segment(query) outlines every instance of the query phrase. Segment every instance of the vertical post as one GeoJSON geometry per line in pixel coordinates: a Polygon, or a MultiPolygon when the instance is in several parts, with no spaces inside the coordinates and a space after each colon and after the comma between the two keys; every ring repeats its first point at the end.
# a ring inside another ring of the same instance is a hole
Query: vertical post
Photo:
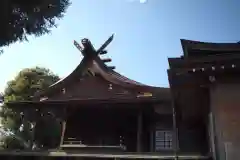
{"type": "Polygon", "coordinates": [[[173,123],[173,127],[174,137],[173,135],[174,143],[174,148],[175,156],[175,160],[178,160],[178,154],[179,144],[178,129],[177,125],[176,112],[175,106],[173,102],[172,103],[172,113],[173,123]]]}
{"type": "Polygon", "coordinates": [[[60,148],[62,144],[63,146],[65,132],[66,128],[66,120],[63,120],[62,125],[62,130],[61,135],[60,146],[60,148]]]}
{"type": "Polygon", "coordinates": [[[218,129],[217,123],[216,110],[212,103],[212,90],[215,89],[216,86],[212,84],[211,85],[208,89],[209,93],[209,120],[211,141],[211,148],[212,156],[213,160],[217,160],[222,158],[221,157],[226,153],[222,152],[218,152],[220,151],[218,139],[219,134],[218,129]]]}
{"type": "Polygon", "coordinates": [[[138,114],[137,125],[137,152],[141,152],[142,150],[142,110],[140,110],[138,114]]]}
{"type": "Polygon", "coordinates": [[[171,92],[172,102],[171,100],[172,104],[171,102],[172,107],[172,111],[173,125],[174,137],[173,135],[174,139],[174,146],[175,158],[173,159],[178,160],[179,143],[179,133],[177,121],[176,105],[174,102],[175,98],[175,94],[173,93],[175,93],[172,85],[172,75],[168,70],[168,76],[171,92]]]}
{"type": "Polygon", "coordinates": [[[67,117],[66,114],[66,110],[64,107],[62,122],[62,129],[60,130],[62,130],[61,134],[60,145],[60,149],[62,145],[63,145],[65,132],[66,128],[66,122],[67,124],[66,117],[67,117]]]}
{"type": "Polygon", "coordinates": [[[210,134],[211,138],[210,136],[211,142],[210,141],[211,145],[210,143],[211,146],[211,150],[213,158],[215,160],[219,158],[217,150],[217,137],[216,128],[215,128],[216,126],[214,114],[213,114],[211,106],[210,105],[210,110],[211,108],[209,115],[209,124],[210,134]]]}
{"type": "Polygon", "coordinates": [[[35,140],[36,136],[35,134],[37,133],[35,132],[36,120],[35,122],[31,122],[30,126],[31,125],[32,128],[33,126],[32,131],[32,135],[30,143],[31,149],[35,149],[36,145],[35,147],[36,143],[35,141],[36,139],[35,140]]]}
{"type": "Polygon", "coordinates": [[[154,131],[156,130],[154,130],[152,125],[151,124],[150,131],[150,152],[154,152],[155,149],[154,144],[155,144],[154,141],[154,131]]]}

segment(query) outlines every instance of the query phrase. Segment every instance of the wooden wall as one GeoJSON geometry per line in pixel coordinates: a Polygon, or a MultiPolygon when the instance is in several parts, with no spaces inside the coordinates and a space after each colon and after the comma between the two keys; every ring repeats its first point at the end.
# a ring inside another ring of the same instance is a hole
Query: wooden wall
{"type": "Polygon", "coordinates": [[[56,93],[47,98],[50,100],[57,100],[62,99],[60,100],[77,99],[86,99],[95,98],[99,99],[118,98],[136,98],[137,94],[120,86],[111,83],[107,81],[100,77],[94,76],[96,77],[88,77],[81,79],[79,79],[72,83],[73,84],[69,86],[65,88],[64,89],[64,93],[60,90],[56,93]]]}
{"type": "Polygon", "coordinates": [[[186,153],[196,153],[207,154],[209,150],[208,144],[207,125],[207,108],[209,107],[208,102],[208,96],[206,91],[205,88],[199,88],[187,88],[183,90],[179,90],[179,93],[175,103],[176,107],[176,114],[177,119],[176,121],[178,129],[179,151],[179,152],[186,153]]]}
{"type": "Polygon", "coordinates": [[[217,159],[222,160],[233,160],[240,159],[240,104],[240,84],[234,83],[236,84],[217,84],[211,87],[210,91],[211,103],[211,109],[214,116],[215,128],[215,132],[217,136],[216,145],[217,145],[216,149],[218,150],[219,156],[217,159]]]}

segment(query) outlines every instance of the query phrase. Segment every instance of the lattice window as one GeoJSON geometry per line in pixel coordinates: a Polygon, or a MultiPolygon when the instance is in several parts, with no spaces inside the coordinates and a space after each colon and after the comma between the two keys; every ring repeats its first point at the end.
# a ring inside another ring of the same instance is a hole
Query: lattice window
{"type": "Polygon", "coordinates": [[[156,151],[163,150],[169,150],[173,149],[173,132],[171,131],[165,131],[161,130],[160,132],[159,130],[155,132],[155,149],[156,151]]]}

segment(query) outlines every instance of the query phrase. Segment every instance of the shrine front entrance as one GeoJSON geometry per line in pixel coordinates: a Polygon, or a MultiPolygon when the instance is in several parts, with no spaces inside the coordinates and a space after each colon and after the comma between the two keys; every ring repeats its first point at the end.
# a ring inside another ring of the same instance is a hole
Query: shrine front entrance
{"type": "Polygon", "coordinates": [[[125,104],[120,105],[90,106],[77,107],[73,107],[67,110],[68,115],[66,121],[66,127],[64,137],[64,141],[63,146],[68,147],[74,146],[79,149],[92,150],[94,147],[94,151],[107,151],[114,152],[112,151],[121,152],[150,152],[154,151],[153,147],[154,143],[153,133],[155,133],[155,123],[156,117],[154,117],[154,111],[153,107],[149,106],[140,106],[125,104]]]}

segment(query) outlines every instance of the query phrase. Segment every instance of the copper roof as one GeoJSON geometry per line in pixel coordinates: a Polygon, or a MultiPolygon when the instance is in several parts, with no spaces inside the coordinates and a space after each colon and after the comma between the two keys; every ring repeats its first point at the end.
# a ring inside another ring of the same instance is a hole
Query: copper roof
{"type": "MultiPolygon", "coordinates": [[[[75,68],[73,72],[71,73],[66,77],[51,85],[46,91],[42,91],[35,95],[38,97],[46,94],[49,92],[54,92],[55,89],[63,88],[69,84],[75,79],[79,79],[82,77],[82,73],[87,69],[88,69],[99,75],[106,80],[113,84],[119,85],[125,88],[133,89],[140,92],[153,92],[157,94],[161,94],[164,97],[169,97],[170,99],[170,92],[169,88],[154,87],[152,86],[146,85],[130,79],[118,73],[112,69],[107,66],[101,59],[98,55],[96,56],[89,56],[87,60],[83,59],[86,58],[85,56],[82,60],[79,65],[75,68]]],[[[84,54],[87,55],[92,53],[85,52],[84,54]]],[[[92,50],[88,49],[87,51],[89,52],[92,50]]]]}

